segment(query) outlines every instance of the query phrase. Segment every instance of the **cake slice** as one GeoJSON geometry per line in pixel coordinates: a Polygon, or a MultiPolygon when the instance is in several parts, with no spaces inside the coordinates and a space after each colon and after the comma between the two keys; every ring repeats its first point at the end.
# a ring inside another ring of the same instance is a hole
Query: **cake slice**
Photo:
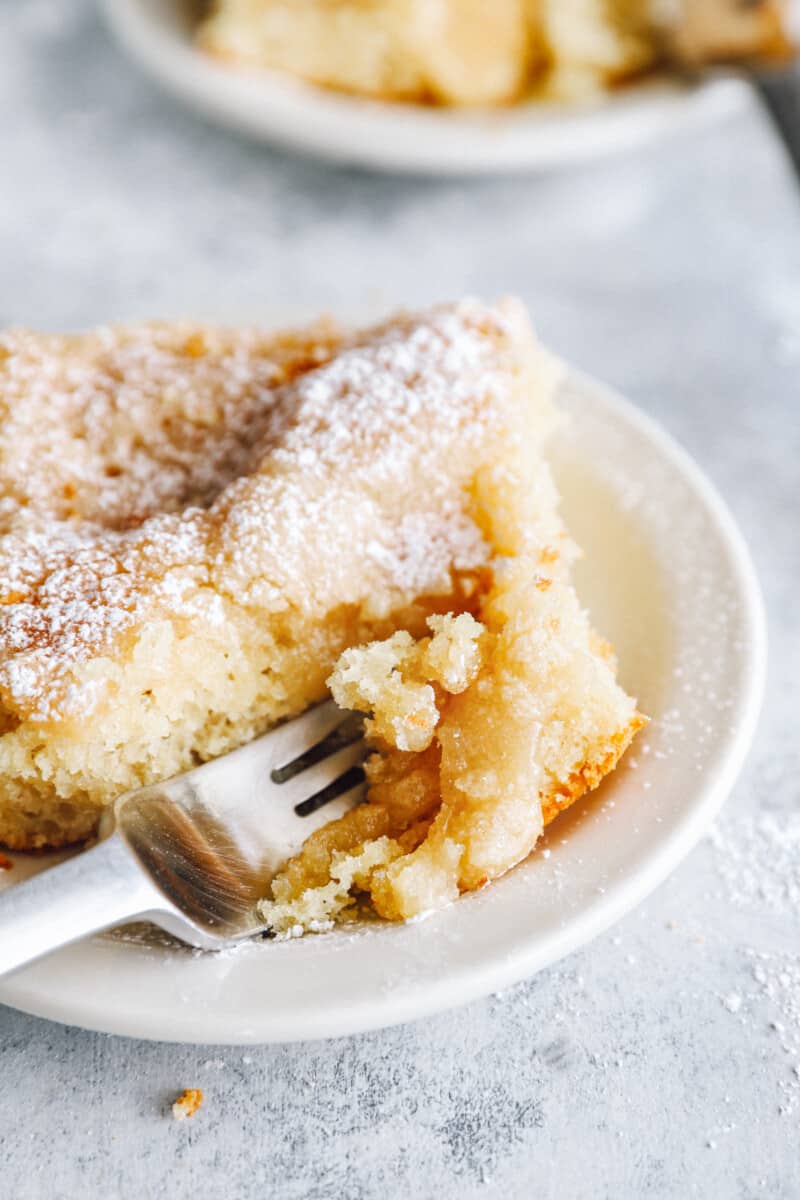
{"type": "Polygon", "coordinates": [[[541,24],[541,35],[547,48],[550,67],[546,79],[547,94],[568,100],[579,98],[584,93],[615,85],[654,66],[660,58],[660,47],[651,17],[653,6],[650,0],[532,0],[532,8],[541,24]]]}
{"type": "Polygon", "coordinates": [[[551,64],[547,80],[548,93],[568,99],[617,84],[660,65],[697,67],[705,63],[785,56],[789,48],[785,2],[781,0],[757,0],[744,3],[739,0],[532,0],[533,9],[541,23],[541,36],[551,64]]]}
{"type": "Polygon", "coordinates": [[[102,329],[84,336],[58,337],[13,330],[0,338],[0,843],[19,849],[68,844],[92,835],[104,806],[122,791],[166,777],[233,748],[325,696],[327,679],[343,649],[403,630],[420,637],[431,614],[477,609],[494,561],[530,509],[541,545],[557,547],[565,540],[555,515],[528,495],[501,520],[480,481],[524,447],[536,459],[551,418],[550,397],[558,368],[534,340],[520,306],[463,303],[405,316],[353,334],[323,324],[289,334],[218,330],[185,323],[102,329]]]}
{"type": "Polygon", "coordinates": [[[611,771],[645,720],[617,681],[613,651],[594,632],[570,582],[570,566],[577,552],[557,516],[558,498],[544,452],[544,439],[552,420],[552,379],[524,368],[533,346],[526,332],[517,340],[520,370],[515,388],[521,421],[497,458],[486,457],[470,482],[471,513],[492,553],[472,595],[447,613],[429,616],[422,639],[404,630],[371,644],[345,650],[328,682],[339,705],[368,714],[367,737],[375,751],[367,762],[368,802],[312,835],[298,854],[274,880],[261,912],[276,934],[294,936],[305,930],[319,931],[358,912],[357,903],[365,898],[384,919],[407,920],[443,906],[464,892],[485,886],[529,855],[546,824],[611,771]],[[538,420],[526,421],[523,413],[536,392],[538,420]]]}
{"type": "Polygon", "coordinates": [[[380,98],[463,105],[504,103],[518,98],[527,83],[537,57],[537,40],[529,20],[527,0],[466,0],[300,0],[217,0],[196,35],[200,46],[222,59],[282,70],[319,85],[380,98]]]}
{"type": "Polygon", "coordinates": [[[733,61],[750,58],[783,59],[793,52],[789,32],[789,5],[787,0],[673,0],[669,3],[653,2],[653,24],[661,46],[669,59],[691,66],[708,62],[733,61]]]}
{"type": "Polygon", "coordinates": [[[495,0],[490,4],[475,0],[260,0],[216,0],[196,33],[199,46],[230,62],[278,69],[319,85],[383,99],[454,105],[497,105],[516,101],[531,93],[570,100],[619,83],[665,63],[681,65],[782,55],[788,50],[786,0],[495,0]]]}
{"type": "Polygon", "coordinates": [[[510,301],[494,307],[470,301],[402,315],[363,331],[345,332],[324,324],[288,334],[219,330],[181,323],[100,330],[77,338],[10,332],[0,341],[0,841],[15,849],[63,845],[92,835],[105,805],[119,794],[226,752],[332,692],[340,705],[369,713],[368,801],[315,833],[273,881],[263,913],[277,934],[329,927],[366,900],[385,919],[408,919],[489,882],[529,854],[546,822],[611,771],[643,720],[616,680],[613,653],[593,632],[569,580],[575,549],[558,516],[557,495],[544,453],[560,368],[536,341],[520,304],[510,301]]]}

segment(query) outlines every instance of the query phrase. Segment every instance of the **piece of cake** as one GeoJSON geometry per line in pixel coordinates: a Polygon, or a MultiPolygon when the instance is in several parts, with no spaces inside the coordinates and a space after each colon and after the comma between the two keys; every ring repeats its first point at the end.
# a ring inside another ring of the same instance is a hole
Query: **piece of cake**
{"type": "Polygon", "coordinates": [[[705,63],[785,56],[788,50],[786,5],[779,0],[640,0],[535,0],[541,23],[541,37],[549,55],[550,67],[546,82],[548,94],[569,99],[604,88],[613,87],[652,68],[665,65],[697,67],[705,63]]]}
{"type": "Polygon", "coordinates": [[[660,46],[651,19],[652,0],[540,0],[536,7],[550,64],[546,82],[547,95],[569,100],[611,86],[653,67],[660,58],[660,46]]]}
{"type": "Polygon", "coordinates": [[[365,900],[385,919],[409,919],[490,882],[529,854],[546,823],[611,771],[643,720],[616,681],[612,652],[593,632],[569,580],[575,549],[559,519],[556,492],[544,453],[560,369],[534,339],[521,305],[463,302],[345,334],[326,324],[290,334],[216,330],[181,324],[108,330],[73,338],[11,332],[0,342],[0,840],[15,848],[58,845],[88,837],[115,795],[223,753],[326,695],[326,680],[340,705],[369,712],[368,802],[314,833],[273,881],[263,915],[278,934],[328,927],[365,900]]]}
{"type": "Polygon", "coordinates": [[[610,773],[644,720],[616,680],[613,652],[593,631],[569,579],[575,549],[558,521],[556,492],[543,452],[544,421],[505,446],[503,456],[482,466],[471,485],[476,518],[494,556],[468,609],[428,617],[426,635],[415,639],[408,631],[344,652],[328,682],[339,705],[368,713],[367,738],[376,751],[367,763],[368,801],[310,836],[298,855],[272,881],[270,897],[261,905],[262,916],[277,934],[294,936],[306,929],[318,931],[357,911],[356,902],[365,898],[384,919],[407,920],[436,909],[502,875],[531,853],[546,823],[610,773]]]}
{"type": "Polygon", "coordinates": [[[696,65],[704,62],[781,55],[787,51],[786,0],[577,0],[441,0],[434,4],[427,0],[216,0],[197,31],[197,43],[212,54],[235,63],[279,69],[319,85],[383,99],[457,105],[506,104],[534,93],[569,100],[605,88],[667,62],[696,65]]]}
{"type": "Polygon", "coordinates": [[[58,337],[13,330],[0,338],[0,844],[21,849],[78,842],[94,833],[104,806],[120,794],[224,753],[325,696],[327,679],[344,649],[403,631],[420,638],[433,614],[481,610],[497,561],[531,538],[543,557],[568,553],[540,450],[552,419],[551,396],[559,369],[533,338],[523,311],[514,302],[495,307],[468,302],[395,318],[363,332],[343,333],[325,324],[288,334],[219,330],[183,323],[99,330],[86,336],[58,337]],[[520,491],[509,463],[532,463],[528,487],[520,491]]]}
{"type": "Polygon", "coordinates": [[[203,48],[226,60],[281,69],[320,85],[381,98],[451,104],[499,104],[518,98],[525,86],[540,52],[529,18],[529,0],[471,0],[302,0],[220,0],[200,27],[197,40],[203,48]]]}
{"type": "Polygon", "coordinates": [[[653,21],[656,32],[671,59],[691,66],[711,61],[732,61],[754,57],[783,59],[791,52],[789,33],[788,5],[785,0],[670,0],[661,0],[653,5],[653,21]]]}

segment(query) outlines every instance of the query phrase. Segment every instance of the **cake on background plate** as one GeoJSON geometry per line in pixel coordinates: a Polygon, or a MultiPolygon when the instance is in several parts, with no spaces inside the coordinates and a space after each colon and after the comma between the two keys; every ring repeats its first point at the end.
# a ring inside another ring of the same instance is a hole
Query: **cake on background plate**
{"type": "Polygon", "coordinates": [[[457,105],[492,105],[512,103],[538,90],[543,96],[571,99],[608,87],[664,64],[695,66],[705,62],[780,56],[787,52],[785,2],[777,0],[565,0],[413,0],[214,0],[196,32],[199,46],[226,61],[281,70],[322,86],[388,100],[457,105]]]}

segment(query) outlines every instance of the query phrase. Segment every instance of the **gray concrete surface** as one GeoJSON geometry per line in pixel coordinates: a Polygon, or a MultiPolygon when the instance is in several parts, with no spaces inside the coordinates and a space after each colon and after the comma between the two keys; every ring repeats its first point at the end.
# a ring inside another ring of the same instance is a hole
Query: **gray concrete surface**
{"type": "Polygon", "coordinates": [[[755,106],[735,121],[598,166],[557,176],[467,184],[376,178],[298,160],[216,131],[163,97],[113,46],[88,0],[67,4],[0,3],[0,320],[56,329],[139,315],[290,316],[326,308],[362,311],[463,293],[519,292],[532,307],[542,334],[565,355],[622,389],[685,443],[726,495],[752,546],[770,610],[771,652],[768,696],[757,742],[718,828],[646,905],[588,948],[507,994],[419,1024],[331,1043],[242,1050],[137,1043],[64,1028],[0,1008],[0,1196],[15,1200],[205,1196],[234,1198],[549,1197],[797,1198],[800,1192],[800,801],[798,578],[800,574],[800,200],[786,165],[755,106]],[[179,1125],[168,1116],[168,1103],[183,1086],[202,1086],[208,1101],[196,1120],[179,1125]]]}

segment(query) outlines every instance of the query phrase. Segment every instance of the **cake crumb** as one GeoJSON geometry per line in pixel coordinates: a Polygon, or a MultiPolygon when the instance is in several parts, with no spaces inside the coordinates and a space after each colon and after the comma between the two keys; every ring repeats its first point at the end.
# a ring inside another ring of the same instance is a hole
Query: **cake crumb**
{"type": "Polygon", "coordinates": [[[178,1121],[193,1117],[197,1112],[203,1102],[203,1091],[195,1088],[186,1088],[173,1103],[171,1107],[173,1118],[178,1121]]]}

